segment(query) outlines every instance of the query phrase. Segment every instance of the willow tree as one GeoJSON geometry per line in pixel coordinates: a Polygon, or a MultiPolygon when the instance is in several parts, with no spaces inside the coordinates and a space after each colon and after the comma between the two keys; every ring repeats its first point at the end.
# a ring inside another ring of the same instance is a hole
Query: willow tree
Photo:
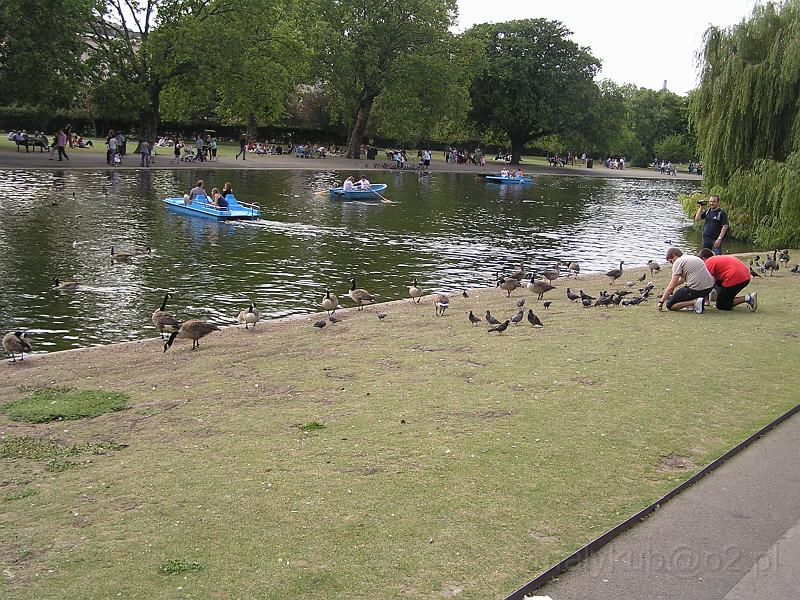
{"type": "Polygon", "coordinates": [[[704,167],[705,186],[718,192],[729,207],[733,233],[762,242],[793,244],[800,241],[800,123],[798,116],[800,104],[800,0],[790,0],[784,3],[760,5],[755,8],[752,17],[728,29],[710,28],[706,32],[700,58],[701,84],[691,96],[690,109],[704,167]]]}
{"type": "Polygon", "coordinates": [[[331,111],[351,128],[347,144],[347,157],[355,157],[362,142],[375,101],[384,95],[399,107],[420,99],[419,89],[429,90],[433,87],[430,75],[438,69],[429,62],[446,63],[449,59],[449,48],[454,36],[449,31],[457,15],[456,0],[407,0],[394,2],[383,0],[326,0],[319,3],[319,30],[316,36],[318,73],[332,102],[331,111]]]}
{"type": "Polygon", "coordinates": [[[586,109],[587,99],[592,98],[595,92],[593,78],[600,67],[600,61],[590,54],[590,50],[569,39],[572,33],[559,22],[539,18],[495,24],[481,24],[470,29],[464,34],[481,42],[485,57],[483,65],[471,88],[473,117],[479,126],[507,135],[511,143],[512,162],[518,163],[525,144],[532,139],[565,131],[575,114],[586,109]]]}

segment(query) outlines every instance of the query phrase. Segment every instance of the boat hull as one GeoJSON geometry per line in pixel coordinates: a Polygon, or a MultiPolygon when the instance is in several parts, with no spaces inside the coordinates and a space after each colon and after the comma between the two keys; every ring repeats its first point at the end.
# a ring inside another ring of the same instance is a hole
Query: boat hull
{"type": "Polygon", "coordinates": [[[225,210],[220,210],[209,205],[207,197],[201,196],[197,197],[189,204],[185,204],[184,198],[166,198],[162,200],[169,210],[177,213],[220,221],[231,220],[256,220],[260,218],[261,214],[260,208],[253,204],[240,203],[231,195],[225,196],[230,206],[225,210]]]}
{"type": "Polygon", "coordinates": [[[512,185],[525,184],[530,184],[532,181],[532,179],[527,177],[523,178],[514,178],[499,176],[492,176],[490,175],[485,177],[486,180],[492,183],[508,184],[512,185]]]}
{"type": "Polygon", "coordinates": [[[371,184],[371,190],[362,190],[358,189],[353,191],[345,192],[342,187],[333,188],[329,188],[330,197],[345,200],[359,199],[364,200],[378,200],[382,199],[380,195],[386,190],[388,184],[379,184],[371,184]]]}

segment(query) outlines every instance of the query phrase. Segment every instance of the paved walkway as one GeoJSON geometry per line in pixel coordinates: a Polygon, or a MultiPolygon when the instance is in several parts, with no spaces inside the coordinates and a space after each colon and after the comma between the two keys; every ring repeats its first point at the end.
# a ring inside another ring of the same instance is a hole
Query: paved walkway
{"type": "MultiPolygon", "coordinates": [[[[244,161],[222,156],[215,162],[207,161],[202,163],[181,162],[176,165],[170,164],[172,154],[170,149],[160,147],[155,165],[149,168],[166,169],[247,169],[348,170],[361,171],[386,170],[383,165],[391,162],[383,160],[355,160],[336,157],[321,159],[298,159],[291,155],[271,156],[250,156],[244,161]]],[[[139,155],[128,154],[120,168],[106,165],[105,154],[77,149],[68,150],[69,161],[50,160],[48,154],[35,151],[29,153],[16,151],[12,148],[0,150],[0,168],[25,169],[89,169],[118,170],[141,169],[139,155]]],[[[540,165],[522,165],[526,173],[537,174],[654,179],[670,179],[703,180],[700,176],[681,173],[674,176],[663,175],[651,169],[632,168],[623,170],[611,170],[595,162],[595,168],[589,169],[581,166],[558,168],[540,165]]],[[[474,165],[457,165],[434,161],[429,170],[436,172],[490,173],[499,172],[502,167],[500,163],[488,163],[485,169],[474,165]]]]}
{"type": "Polygon", "coordinates": [[[800,598],[800,436],[800,414],[796,414],[681,494],[674,498],[646,520],[622,534],[588,559],[533,594],[532,598],[549,597],[553,600],[616,600],[625,599],[648,600],[737,600],[752,599],[787,600],[800,598]]]}

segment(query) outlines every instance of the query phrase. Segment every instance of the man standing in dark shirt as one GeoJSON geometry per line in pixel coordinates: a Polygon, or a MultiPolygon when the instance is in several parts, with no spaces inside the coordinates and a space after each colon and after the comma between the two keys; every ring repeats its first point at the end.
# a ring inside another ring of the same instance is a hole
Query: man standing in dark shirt
{"type": "Polygon", "coordinates": [[[708,201],[709,206],[706,210],[705,201],[700,204],[695,215],[695,221],[705,220],[702,237],[702,248],[706,248],[710,249],[717,255],[722,255],[722,241],[726,234],[729,228],[728,214],[719,207],[719,197],[713,194],[708,201]]]}

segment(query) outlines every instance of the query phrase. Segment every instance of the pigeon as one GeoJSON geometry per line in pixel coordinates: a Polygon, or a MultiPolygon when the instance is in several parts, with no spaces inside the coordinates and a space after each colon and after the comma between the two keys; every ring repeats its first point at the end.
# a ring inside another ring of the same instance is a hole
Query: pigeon
{"type": "Polygon", "coordinates": [[[534,314],[532,310],[529,309],[527,316],[528,322],[535,327],[539,328],[543,327],[543,324],[539,318],[534,314]]]}
{"type": "Polygon", "coordinates": [[[543,305],[544,309],[548,309],[550,306],[552,302],[550,301],[546,301],[542,303],[544,304],[543,305]]]}
{"type": "Polygon", "coordinates": [[[462,297],[465,299],[467,299],[470,297],[465,289],[462,293],[462,297]]]}
{"type": "Polygon", "coordinates": [[[645,272],[640,276],[637,281],[642,282],[646,280],[646,272],[645,272]]]}
{"type": "Polygon", "coordinates": [[[494,327],[490,328],[488,331],[489,333],[494,332],[501,333],[505,331],[508,327],[510,322],[511,321],[507,320],[504,322],[499,324],[494,327]]]}
{"type": "Polygon", "coordinates": [[[583,300],[595,300],[596,298],[584,293],[583,290],[579,290],[580,298],[583,300]]]}
{"type": "Polygon", "coordinates": [[[592,300],[589,298],[584,298],[583,300],[582,298],[582,303],[585,308],[591,307],[592,305],[592,300]]]}
{"type": "Polygon", "coordinates": [[[515,325],[520,323],[523,318],[523,312],[520,308],[519,312],[509,319],[510,322],[515,324],[515,325]]]}
{"type": "Polygon", "coordinates": [[[582,297],[580,296],[582,295],[571,292],[570,288],[567,288],[566,293],[568,299],[572,301],[576,301],[582,297]]]}
{"type": "Polygon", "coordinates": [[[519,298],[516,302],[517,307],[521,308],[524,306],[525,302],[525,298],[519,298]]]}
{"type": "Polygon", "coordinates": [[[377,313],[377,317],[382,323],[387,316],[387,314],[382,312],[378,312],[380,313],[377,313]]]}
{"type": "Polygon", "coordinates": [[[328,319],[329,320],[331,324],[335,324],[341,322],[341,319],[338,318],[333,315],[330,315],[328,319]]]}
{"type": "Polygon", "coordinates": [[[800,273],[800,264],[796,264],[790,271],[790,272],[795,273],[800,273]]]}
{"type": "Polygon", "coordinates": [[[470,322],[474,325],[476,325],[482,321],[483,320],[479,317],[475,316],[473,312],[471,311],[470,310],[468,317],[470,322]]]}
{"type": "Polygon", "coordinates": [[[322,329],[326,326],[327,322],[324,320],[319,320],[314,323],[313,326],[317,328],[322,329]]]}
{"type": "Polygon", "coordinates": [[[485,315],[485,319],[487,323],[494,325],[499,325],[500,321],[498,320],[490,314],[489,310],[487,310],[485,315]]]}

